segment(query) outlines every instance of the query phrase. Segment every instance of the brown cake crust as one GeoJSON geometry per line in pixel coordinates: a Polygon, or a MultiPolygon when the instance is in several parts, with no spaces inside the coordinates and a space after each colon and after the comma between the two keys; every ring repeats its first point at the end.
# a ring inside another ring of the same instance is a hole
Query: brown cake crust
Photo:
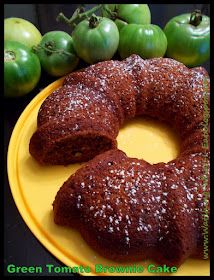
{"type": "MultiPolygon", "coordinates": [[[[83,161],[93,158],[96,155],[92,153],[84,154],[83,151],[87,145],[86,141],[82,141],[78,158],[72,157],[66,158],[66,150],[60,143],[64,144],[63,138],[58,141],[58,133],[55,137],[55,142],[59,143],[54,149],[59,148],[58,153],[54,153],[54,159],[50,155],[53,146],[48,145],[48,141],[39,149],[38,143],[44,139],[45,132],[41,133],[40,131],[46,131],[40,127],[48,123],[53,124],[54,120],[56,123],[56,131],[60,122],[65,122],[69,126],[71,120],[76,122],[77,126],[80,124],[88,124],[88,120],[92,122],[90,133],[95,136],[99,136],[97,129],[100,125],[100,139],[103,139],[102,149],[98,149],[96,154],[99,154],[115,147],[117,135],[119,131],[119,127],[128,119],[137,116],[147,116],[159,119],[167,122],[177,130],[180,134],[182,142],[182,151],[187,151],[191,141],[197,139],[200,152],[201,138],[199,128],[203,126],[204,110],[204,100],[207,96],[209,105],[209,95],[205,96],[205,79],[207,82],[207,90],[209,93],[209,77],[206,71],[201,67],[189,69],[184,65],[172,59],[166,58],[157,58],[145,60],[136,55],[133,55],[122,61],[107,61],[98,63],[78,72],[71,73],[64,80],[63,86],[51,93],[42,104],[38,114],[38,129],[33,136],[30,142],[30,151],[31,155],[44,164],[66,164],[83,161]],[[107,138],[103,137],[103,133],[107,133],[107,138]],[[112,145],[108,145],[111,138],[112,145]]],[[[70,140],[70,145],[65,146],[71,147],[76,136],[80,135],[80,130],[66,129],[67,133],[62,136],[70,140]]],[[[85,127],[81,129],[82,135],[84,135],[85,131],[85,127]]],[[[85,140],[89,134],[85,133],[85,140]]],[[[52,135],[54,139],[54,133],[52,135]]]]}
{"type": "MultiPolygon", "coordinates": [[[[30,147],[30,153],[42,164],[65,164],[90,160],[66,181],[57,193],[53,206],[55,224],[74,227],[78,229],[87,242],[101,254],[109,258],[119,261],[151,258],[162,264],[175,265],[179,266],[189,256],[203,257],[203,225],[205,193],[209,193],[209,141],[207,148],[204,144],[204,132],[208,124],[205,119],[205,102],[209,114],[209,77],[206,71],[201,67],[189,69],[183,64],[168,58],[157,58],[144,60],[135,54],[122,61],[107,61],[98,63],[78,72],[69,74],[65,79],[62,87],[53,92],[43,103],[38,114],[38,129],[31,138],[30,147]],[[147,116],[159,119],[167,122],[178,131],[181,137],[181,152],[177,159],[166,163],[160,163],[152,165],[143,160],[127,157],[123,152],[116,149],[116,138],[122,123],[126,120],[136,116],[147,116]],[[207,184],[202,180],[207,177],[207,184]]],[[[207,136],[209,140],[209,126],[207,136]]]]}
{"type": "MultiPolygon", "coordinates": [[[[88,243],[103,256],[119,261],[132,261],[150,258],[162,264],[179,266],[188,256],[201,256],[203,251],[203,237],[202,230],[203,226],[204,194],[202,177],[204,173],[203,167],[205,158],[209,163],[209,155],[200,153],[190,154],[182,157],[167,164],[162,163],[151,165],[144,161],[133,158],[129,158],[120,150],[110,150],[96,157],[81,168],[66,181],[57,194],[53,206],[55,223],[77,228],[88,243]]],[[[206,191],[209,192],[209,183],[206,187],[206,191]]]]}
{"type": "Polygon", "coordinates": [[[110,99],[106,99],[103,93],[92,90],[86,87],[85,89],[80,91],[80,85],[74,85],[70,86],[65,86],[61,87],[55,91],[45,100],[40,109],[38,115],[38,128],[33,135],[30,141],[29,149],[31,154],[42,164],[62,164],[66,165],[72,163],[86,161],[92,158],[97,154],[116,147],[116,138],[119,128],[119,122],[117,116],[114,112],[114,104],[110,99]]]}

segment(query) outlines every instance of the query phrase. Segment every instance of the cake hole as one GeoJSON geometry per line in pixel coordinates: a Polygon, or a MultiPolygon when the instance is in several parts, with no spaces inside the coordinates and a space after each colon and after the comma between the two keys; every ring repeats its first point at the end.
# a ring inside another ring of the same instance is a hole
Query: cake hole
{"type": "Polygon", "coordinates": [[[119,134],[117,138],[118,144],[118,148],[125,152],[127,156],[142,159],[152,164],[162,162],[166,163],[174,159],[176,159],[180,152],[180,138],[178,134],[168,125],[160,121],[149,118],[141,118],[139,117],[127,122],[126,122],[120,130],[119,134]]]}

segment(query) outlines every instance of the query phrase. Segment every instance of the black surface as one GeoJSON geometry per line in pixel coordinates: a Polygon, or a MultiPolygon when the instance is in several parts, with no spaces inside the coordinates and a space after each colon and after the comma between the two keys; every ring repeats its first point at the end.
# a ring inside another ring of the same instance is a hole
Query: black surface
{"type": "MultiPolygon", "coordinates": [[[[17,209],[11,194],[7,176],[7,168],[6,164],[7,160],[7,153],[9,140],[13,129],[21,113],[33,98],[43,88],[55,80],[55,78],[52,78],[43,73],[42,78],[35,90],[25,97],[17,99],[4,100],[4,267],[5,275],[9,275],[6,270],[8,264],[14,264],[18,266],[42,266],[44,269],[46,264],[52,264],[56,266],[64,266],[48,252],[34,236],[28,228],[21,217],[17,209]]],[[[68,17],[74,5],[52,5],[53,7],[46,5],[35,5],[31,4],[23,6],[19,4],[15,5],[9,5],[5,5],[5,17],[13,16],[22,17],[31,21],[41,28],[43,33],[54,29],[67,30],[55,22],[54,22],[56,14],[60,11],[64,11],[68,17]]],[[[162,28],[169,18],[178,14],[192,10],[196,5],[191,4],[185,5],[158,5],[150,5],[152,15],[153,23],[159,24],[162,28]]],[[[57,274],[49,274],[45,269],[42,275],[57,276],[57,274]]],[[[209,72],[210,63],[208,62],[204,65],[209,72]]],[[[209,7],[207,12],[209,15],[209,7]]],[[[83,65],[79,65],[80,69],[83,65]]],[[[74,276],[78,276],[76,273],[74,276]]]]}

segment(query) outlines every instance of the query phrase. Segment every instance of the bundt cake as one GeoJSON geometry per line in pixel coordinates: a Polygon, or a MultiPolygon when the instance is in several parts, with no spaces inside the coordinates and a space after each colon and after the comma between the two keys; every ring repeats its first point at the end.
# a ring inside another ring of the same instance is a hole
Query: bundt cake
{"type": "Polygon", "coordinates": [[[38,114],[38,128],[31,138],[29,147],[31,155],[42,164],[69,164],[74,162],[89,161],[66,181],[57,193],[53,206],[55,224],[76,227],[90,245],[104,256],[117,260],[138,260],[152,258],[160,263],[179,266],[188,256],[203,257],[204,235],[204,210],[208,209],[206,213],[209,216],[209,145],[205,145],[204,138],[209,136],[209,114],[205,117],[204,111],[209,112],[209,77],[206,71],[201,67],[189,69],[177,61],[167,58],[157,58],[144,60],[135,54],[122,61],[107,61],[98,63],[78,72],[69,74],[60,88],[50,94],[43,103],[38,114]],[[166,163],[150,164],[140,159],[130,158],[117,148],[116,137],[123,122],[136,116],[147,116],[166,121],[178,131],[181,137],[181,152],[177,159],[166,163]]]}

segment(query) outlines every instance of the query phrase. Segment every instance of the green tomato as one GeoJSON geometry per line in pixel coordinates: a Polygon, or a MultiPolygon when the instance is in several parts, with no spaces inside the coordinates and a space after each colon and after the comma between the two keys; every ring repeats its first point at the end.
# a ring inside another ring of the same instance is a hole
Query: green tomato
{"type": "Polygon", "coordinates": [[[167,41],[166,37],[164,33],[159,26],[151,24],[144,25],[134,24],[129,24],[122,28],[120,34],[120,39],[119,46],[118,50],[121,57],[123,59],[133,54],[139,54],[142,58],[146,58],[163,57],[166,51],[167,47],[167,41]]]}
{"type": "Polygon", "coordinates": [[[171,19],[166,25],[164,29],[168,41],[168,45],[166,54],[167,56],[183,63],[189,67],[194,67],[200,65],[210,58],[210,18],[204,15],[198,15],[198,22],[195,17],[190,21],[191,14],[182,14],[171,19]]]}
{"type": "Polygon", "coordinates": [[[115,19],[115,22],[119,27],[120,31],[122,26],[122,20],[124,23],[124,25],[128,23],[145,24],[150,24],[151,22],[151,15],[150,10],[147,4],[108,4],[110,5],[105,5],[108,9],[115,13],[115,15],[111,16],[108,12],[104,10],[104,15],[113,19],[115,19]],[[116,22],[119,20],[118,25],[116,22]]]}
{"type": "Polygon", "coordinates": [[[41,68],[40,63],[38,58],[29,48],[22,44],[18,42],[12,41],[5,41],[4,48],[4,93],[5,97],[19,97],[28,93],[34,89],[38,82],[40,78],[41,72],[41,68]]]}
{"type": "Polygon", "coordinates": [[[150,10],[147,4],[119,4],[117,5],[118,11],[118,17],[128,23],[145,24],[150,24],[151,22],[151,15],[150,10]]]}
{"type": "Polygon", "coordinates": [[[129,24],[124,21],[119,19],[116,19],[115,22],[116,26],[117,25],[119,32],[120,32],[123,27],[129,24]]]}
{"type": "Polygon", "coordinates": [[[38,29],[30,22],[26,20],[19,18],[8,18],[4,20],[4,40],[17,41],[31,48],[33,46],[38,44],[41,40],[42,36],[38,29]]]}
{"type": "Polygon", "coordinates": [[[74,30],[72,34],[73,39],[74,43],[74,47],[79,57],[89,64],[92,64],[97,62],[111,59],[117,50],[119,42],[119,33],[118,29],[116,25],[113,21],[109,19],[104,17],[99,17],[93,16],[88,20],[84,20],[77,25],[74,30]]]}
{"type": "Polygon", "coordinates": [[[78,64],[79,60],[74,50],[73,44],[73,40],[71,36],[65,32],[61,31],[52,31],[45,34],[42,39],[39,45],[35,49],[40,61],[43,68],[49,75],[57,77],[63,76],[69,73],[75,69],[78,64]]]}

